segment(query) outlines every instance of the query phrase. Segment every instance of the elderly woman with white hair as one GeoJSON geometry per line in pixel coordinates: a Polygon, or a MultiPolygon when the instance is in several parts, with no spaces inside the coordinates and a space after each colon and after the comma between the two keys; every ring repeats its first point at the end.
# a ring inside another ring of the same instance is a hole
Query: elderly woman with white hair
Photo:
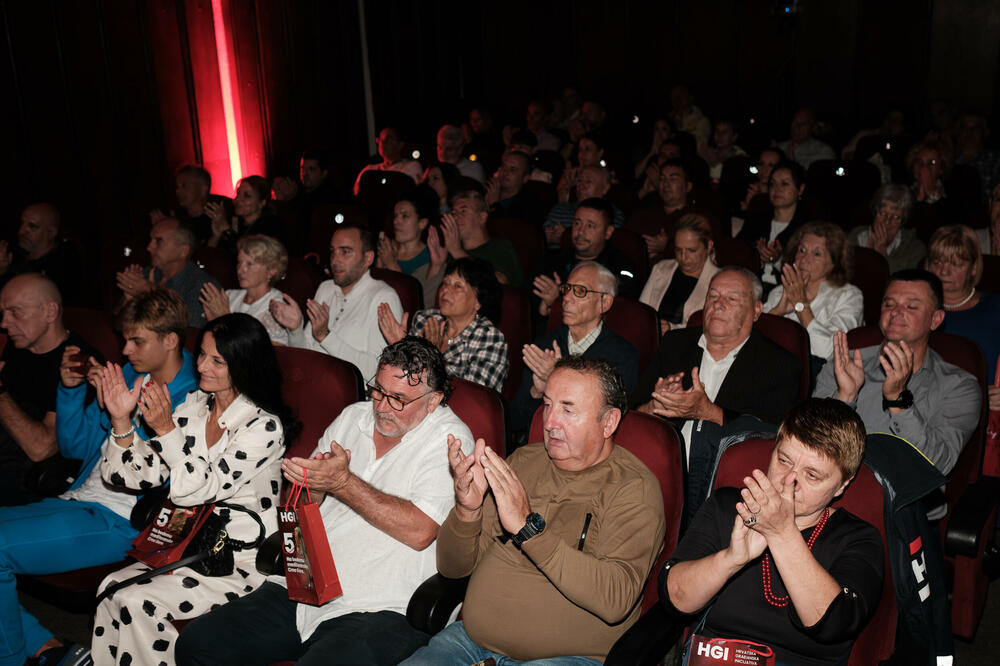
{"type": "Polygon", "coordinates": [[[223,291],[209,283],[203,286],[199,300],[204,308],[206,320],[210,321],[230,312],[241,312],[251,315],[263,325],[274,345],[288,345],[288,330],[275,321],[268,307],[272,300],[282,300],[284,294],[273,286],[284,274],[287,268],[288,254],[284,246],[273,237],[257,234],[243,237],[238,241],[237,266],[237,276],[240,288],[223,291]]]}
{"type": "Polygon", "coordinates": [[[872,224],[855,227],[850,231],[848,238],[853,245],[874,250],[887,259],[890,274],[902,269],[918,267],[926,254],[926,248],[923,242],[918,238],[915,230],[907,226],[915,203],[914,195],[910,188],[899,184],[888,184],[876,191],[871,202],[872,224]]]}

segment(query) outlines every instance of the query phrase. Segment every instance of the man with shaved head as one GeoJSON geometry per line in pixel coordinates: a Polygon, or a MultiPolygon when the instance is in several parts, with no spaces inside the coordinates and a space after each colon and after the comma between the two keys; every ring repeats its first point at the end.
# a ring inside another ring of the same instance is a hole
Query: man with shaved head
{"type": "Polygon", "coordinates": [[[37,499],[26,492],[22,485],[24,474],[32,464],[45,460],[57,452],[55,407],[60,365],[64,347],[69,343],[87,350],[92,349],[83,340],[67,331],[62,321],[62,301],[58,289],[50,279],[37,273],[27,273],[10,279],[0,292],[1,325],[8,337],[0,362],[0,505],[20,504],[37,499]]]}
{"type": "Polygon", "coordinates": [[[55,282],[67,304],[72,305],[77,303],[78,286],[81,278],[81,269],[79,256],[75,247],[59,237],[61,220],[59,211],[51,204],[42,202],[28,205],[22,212],[18,234],[18,248],[11,250],[6,241],[0,241],[0,285],[14,276],[26,273],[40,273],[55,282]]]}

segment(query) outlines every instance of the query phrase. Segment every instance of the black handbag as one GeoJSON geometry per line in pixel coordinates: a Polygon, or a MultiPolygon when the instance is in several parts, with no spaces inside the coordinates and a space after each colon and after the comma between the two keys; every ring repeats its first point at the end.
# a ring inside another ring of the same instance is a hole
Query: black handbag
{"type": "Polygon", "coordinates": [[[213,577],[231,575],[234,570],[234,551],[242,551],[259,547],[265,541],[265,527],[257,513],[243,506],[216,501],[215,507],[223,511],[211,513],[185,549],[183,556],[175,562],[144,572],[109,586],[97,597],[96,603],[99,604],[119,590],[130,585],[148,581],[156,576],[186,566],[203,575],[213,577]],[[229,510],[246,513],[257,523],[259,528],[257,538],[251,542],[244,542],[230,537],[225,527],[230,521],[229,510]]]}

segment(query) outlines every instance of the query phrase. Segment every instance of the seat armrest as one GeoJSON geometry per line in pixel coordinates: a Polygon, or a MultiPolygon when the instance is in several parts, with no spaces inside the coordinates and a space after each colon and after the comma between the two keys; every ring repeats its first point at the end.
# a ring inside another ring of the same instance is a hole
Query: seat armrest
{"type": "Polygon", "coordinates": [[[605,666],[642,666],[659,664],[671,647],[678,641],[691,618],[678,616],[667,612],[662,605],[658,603],[640,617],[638,621],[621,636],[612,648],[605,661],[605,666]]]}
{"type": "Polygon", "coordinates": [[[982,477],[973,484],[968,487],[956,503],[948,522],[945,540],[945,554],[950,555],[960,555],[970,557],[976,557],[979,551],[980,539],[989,517],[1000,503],[1000,478],[992,477],[982,477]]]}
{"type": "Polygon", "coordinates": [[[411,626],[419,630],[432,635],[437,633],[445,627],[453,611],[463,601],[469,578],[451,579],[435,573],[420,585],[413,594],[408,605],[406,615],[411,626]]]}

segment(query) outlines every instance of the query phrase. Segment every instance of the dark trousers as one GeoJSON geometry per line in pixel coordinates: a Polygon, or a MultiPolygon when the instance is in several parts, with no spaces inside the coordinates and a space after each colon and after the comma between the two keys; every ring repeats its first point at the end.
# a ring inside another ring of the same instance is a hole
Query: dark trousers
{"type": "Polygon", "coordinates": [[[286,588],[272,582],[265,582],[262,587],[247,596],[234,600],[191,622],[181,633],[176,645],[175,658],[178,666],[268,664],[292,659],[302,666],[339,664],[396,665],[428,641],[430,636],[411,627],[403,615],[392,611],[350,613],[323,622],[303,644],[296,628],[296,602],[290,601],[286,588]]]}

